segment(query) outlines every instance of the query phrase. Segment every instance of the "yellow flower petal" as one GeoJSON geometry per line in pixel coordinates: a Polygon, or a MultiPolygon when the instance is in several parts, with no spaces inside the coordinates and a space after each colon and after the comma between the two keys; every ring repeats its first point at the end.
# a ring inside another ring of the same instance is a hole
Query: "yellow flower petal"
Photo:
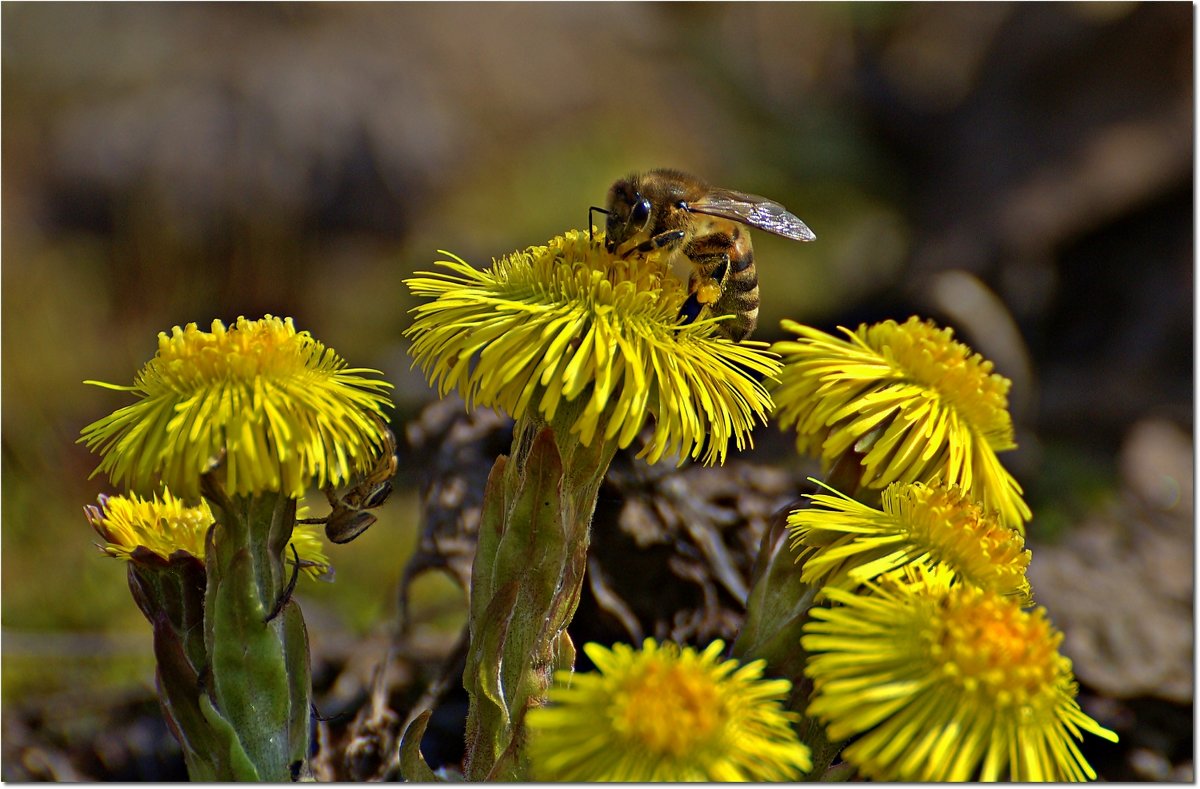
{"type": "Polygon", "coordinates": [[[702,652],[646,639],[640,652],[620,643],[609,649],[591,642],[583,648],[598,670],[591,673],[558,672],[556,684],[549,691],[550,705],[530,710],[526,718],[530,733],[529,754],[535,779],[559,781],[791,781],[812,767],[808,750],[797,738],[790,724],[798,717],[782,708],[791,686],[787,680],[764,680],[761,660],[741,666],[736,661],[719,659],[724,643],[715,641],[702,652]]]}
{"type": "MultiPolygon", "coordinates": [[[[197,506],[189,506],[169,491],[163,491],[161,497],[142,498],[136,495],[99,496],[99,503],[85,508],[86,517],[105,542],[100,548],[106,555],[129,561],[137,548],[144,548],[167,560],[179,550],[203,562],[206,535],[214,519],[208,503],[202,499],[197,506]]],[[[295,548],[304,572],[314,579],[326,574],[330,568],[316,525],[297,525],[288,544],[295,548]]],[[[284,556],[290,563],[293,559],[291,550],[286,550],[284,556]]]]}
{"type": "Polygon", "coordinates": [[[668,455],[698,458],[709,464],[723,462],[731,440],[740,449],[750,444],[750,432],[772,406],[761,380],[778,374],[779,364],[763,343],[733,343],[714,334],[712,322],[681,325],[678,314],[687,291],[662,259],[624,260],[612,256],[584,232],[572,231],[545,244],[506,256],[486,270],[477,271],[458,258],[439,262],[442,271],[422,273],[406,281],[413,294],[430,299],[413,310],[416,319],[406,335],[412,339],[411,355],[441,395],[456,388],[467,403],[498,408],[519,419],[527,414],[552,420],[564,402],[586,400],[569,430],[586,446],[599,437],[628,446],[652,416],[655,431],[641,454],[654,462],[668,455]]]}
{"type": "Polygon", "coordinates": [[[1082,780],[1097,777],[1075,744],[1085,731],[1115,742],[1118,737],[1079,710],[1070,661],[1057,652],[1063,636],[1052,628],[1043,609],[1023,610],[1014,599],[954,581],[949,569],[912,566],[868,584],[869,594],[829,589],[835,607],[814,609],[801,644],[810,655],[805,673],[814,681],[814,696],[807,711],[825,723],[831,740],[855,739],[841,754],[868,779],[919,782],[1011,779],[1018,782],[1082,780]]]}
{"type": "Polygon", "coordinates": [[[137,375],[133,387],[88,382],[138,395],[140,400],[83,429],[81,441],[103,456],[96,472],[106,472],[113,483],[148,493],[163,483],[188,500],[198,496],[200,476],[216,467],[230,493],[241,494],[281,490],[298,499],[310,485],[339,484],[369,470],[383,442],[379,427],[390,384],[360,375],[377,371],[348,368],[342,358],[305,332],[297,332],[290,318],[283,320],[268,315],[261,320],[238,319],[231,329],[214,320],[209,333],[192,324],[159,335],[159,352],[137,375]]]}
{"type": "Polygon", "coordinates": [[[953,332],[913,318],[902,324],[891,321],[861,326],[853,332],[843,328],[844,340],[787,320],[783,328],[798,335],[798,340],[778,342],[772,348],[785,358],[779,386],[774,392],[777,419],[782,428],[795,427],[799,452],[818,455],[827,469],[848,452],[860,453],[861,486],[880,489],[894,482],[941,482],[961,488],[988,510],[998,510],[1004,523],[1021,531],[1032,514],[1021,497],[1021,487],[996,459],[996,453],[1015,447],[1006,396],[1011,382],[992,371],[992,364],[953,338],[953,332]]]}
{"type": "Polygon", "coordinates": [[[917,483],[894,483],[883,491],[881,509],[872,508],[829,488],[830,494],[809,495],[812,506],[793,511],[787,520],[804,583],[852,589],[866,581],[909,564],[944,565],[965,581],[1026,603],[1030,593],[1026,573],[1031,556],[1020,533],[1000,522],[998,514],[986,512],[957,488],[917,483]]]}

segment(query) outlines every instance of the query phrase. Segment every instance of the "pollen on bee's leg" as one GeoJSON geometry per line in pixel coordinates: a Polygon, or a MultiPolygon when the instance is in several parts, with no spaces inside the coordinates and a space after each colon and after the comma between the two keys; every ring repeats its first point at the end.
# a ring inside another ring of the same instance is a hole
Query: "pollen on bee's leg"
{"type": "Polygon", "coordinates": [[[716,302],[721,294],[721,287],[715,282],[710,280],[699,287],[695,293],[696,299],[702,304],[710,304],[716,302]]]}

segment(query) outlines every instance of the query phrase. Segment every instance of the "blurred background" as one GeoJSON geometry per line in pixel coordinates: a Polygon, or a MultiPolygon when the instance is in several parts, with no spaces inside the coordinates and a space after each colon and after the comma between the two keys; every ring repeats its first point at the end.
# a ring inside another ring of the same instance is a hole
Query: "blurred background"
{"type": "MultiPolygon", "coordinates": [[[[825,328],[920,314],[949,326],[1014,382],[1011,401],[1021,449],[1005,456],[1033,506],[1034,590],[1066,637],[1089,713],[1120,732],[1122,745],[1089,754],[1106,779],[1192,780],[1193,616],[1193,266],[1194,10],[1190,4],[721,4],[146,4],[4,3],[2,22],[2,538],[3,776],[6,780],[183,778],[181,763],[155,709],[149,630],[129,598],[122,565],[99,555],[81,508],[110,488],[89,476],[98,459],[76,443],[81,428],[130,401],[83,380],[128,383],[174,324],[288,315],[355,365],[377,368],[395,385],[397,433],[433,396],[405,354],[410,298],[401,280],[450,251],[477,265],[585,223],[613,179],[632,171],[669,165],[719,185],[773,197],[807,222],[819,239],[806,246],[755,233],[763,301],[757,340],[781,339],[781,317],[825,328]]],[[[417,542],[418,496],[411,462],[376,527],[355,543],[331,551],[338,582],[300,585],[316,653],[368,677],[385,655],[401,573],[417,542]]],[[[417,633],[437,650],[461,625],[461,593],[434,577],[413,589],[417,633]]],[[[758,432],[756,458],[792,464],[790,440],[772,427],[758,432]]]]}

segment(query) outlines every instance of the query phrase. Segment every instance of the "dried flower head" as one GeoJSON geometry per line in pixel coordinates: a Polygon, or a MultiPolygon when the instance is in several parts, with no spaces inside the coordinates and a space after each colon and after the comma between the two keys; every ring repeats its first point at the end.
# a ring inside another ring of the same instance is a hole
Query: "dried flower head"
{"type": "Polygon", "coordinates": [[[926,782],[1011,779],[1018,782],[1082,780],[1097,777],[1076,745],[1084,730],[1113,742],[1118,738],[1080,710],[1070,660],[1057,652],[1063,636],[1049,623],[1044,609],[1024,610],[1011,598],[952,581],[953,574],[944,568],[910,567],[867,584],[871,593],[857,594],[836,588],[828,591],[837,606],[814,609],[801,644],[810,656],[805,672],[814,680],[814,696],[807,711],[825,723],[831,741],[856,738],[841,754],[871,779],[926,782]]]}
{"type": "Polygon", "coordinates": [[[740,449],[748,443],[755,421],[764,421],[772,401],[759,379],[777,375],[778,363],[761,342],[734,343],[715,335],[712,319],[681,325],[678,313],[687,291],[660,256],[625,260],[613,256],[584,232],[570,231],[545,245],[510,254],[481,272],[458,258],[438,263],[446,270],[426,273],[406,281],[414,294],[432,299],[414,309],[415,321],[406,333],[412,340],[411,355],[442,395],[456,388],[466,401],[501,409],[517,420],[528,414],[551,421],[564,403],[582,398],[586,404],[569,429],[586,446],[598,435],[628,447],[651,415],[655,419],[654,435],[641,454],[653,462],[674,453],[714,463],[723,461],[731,438],[740,449]]]}
{"type": "Polygon", "coordinates": [[[993,372],[991,363],[953,339],[953,331],[913,317],[902,325],[890,320],[850,331],[842,327],[845,340],[788,320],[782,324],[800,339],[776,343],[772,348],[785,358],[776,398],[779,424],[796,428],[798,451],[820,456],[827,469],[849,452],[861,455],[861,486],[879,490],[894,482],[940,482],[960,487],[989,510],[997,510],[1005,524],[1021,530],[1032,514],[1021,497],[1021,488],[998,460],[995,453],[1014,448],[1013,427],[1006,403],[1011,381],[993,372]]]}
{"type": "Polygon", "coordinates": [[[348,368],[341,357],[305,332],[297,332],[290,318],[282,320],[269,315],[258,321],[240,317],[231,329],[214,320],[210,332],[200,331],[194,323],[159,335],[158,353],[139,372],[132,387],[90,382],[111,389],[133,392],[141,399],[84,428],[81,440],[103,457],[96,472],[106,472],[113,483],[148,493],[162,483],[189,501],[198,495],[201,475],[215,468],[230,493],[243,495],[276,490],[299,499],[310,484],[339,484],[368,471],[384,441],[379,426],[390,384],[361,375],[377,371],[348,368]]]}
{"type": "MultiPolygon", "coordinates": [[[[202,499],[197,506],[189,506],[168,491],[163,491],[161,497],[142,498],[136,495],[99,496],[98,505],[85,506],[85,513],[89,522],[106,543],[99,548],[109,556],[131,562],[135,550],[143,548],[166,560],[180,550],[203,562],[206,535],[214,519],[208,503],[202,499]]],[[[299,525],[294,528],[289,546],[295,548],[303,570],[314,579],[326,574],[330,567],[316,526],[299,525]]],[[[290,561],[293,554],[289,547],[284,556],[290,561]]]]}
{"type": "Polygon", "coordinates": [[[1029,585],[1026,574],[1031,555],[1020,533],[1000,522],[996,513],[988,513],[954,487],[894,483],[883,490],[881,509],[872,508],[829,488],[831,494],[808,495],[813,506],[796,510],[788,518],[793,550],[797,551],[804,583],[851,589],[869,579],[910,564],[944,564],[966,582],[1013,597],[1022,604],[1029,600],[1029,585]]]}
{"type": "Polygon", "coordinates": [[[762,680],[762,660],[739,666],[736,660],[720,660],[723,643],[716,640],[702,652],[646,639],[640,652],[620,643],[609,649],[591,642],[583,648],[599,670],[589,673],[560,672],[549,694],[550,705],[530,710],[526,719],[530,730],[529,753],[535,779],[561,781],[791,781],[812,767],[808,751],[789,725],[796,716],[781,706],[792,685],[786,680],[762,680]]]}

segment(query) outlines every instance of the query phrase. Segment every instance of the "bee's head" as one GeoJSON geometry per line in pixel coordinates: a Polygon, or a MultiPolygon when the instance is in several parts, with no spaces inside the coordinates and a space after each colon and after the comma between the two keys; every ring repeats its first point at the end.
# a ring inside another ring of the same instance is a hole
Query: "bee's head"
{"type": "Polygon", "coordinates": [[[607,199],[606,250],[612,254],[619,246],[641,234],[649,228],[652,209],[649,199],[643,196],[638,188],[636,176],[619,180],[610,188],[607,199]]]}

